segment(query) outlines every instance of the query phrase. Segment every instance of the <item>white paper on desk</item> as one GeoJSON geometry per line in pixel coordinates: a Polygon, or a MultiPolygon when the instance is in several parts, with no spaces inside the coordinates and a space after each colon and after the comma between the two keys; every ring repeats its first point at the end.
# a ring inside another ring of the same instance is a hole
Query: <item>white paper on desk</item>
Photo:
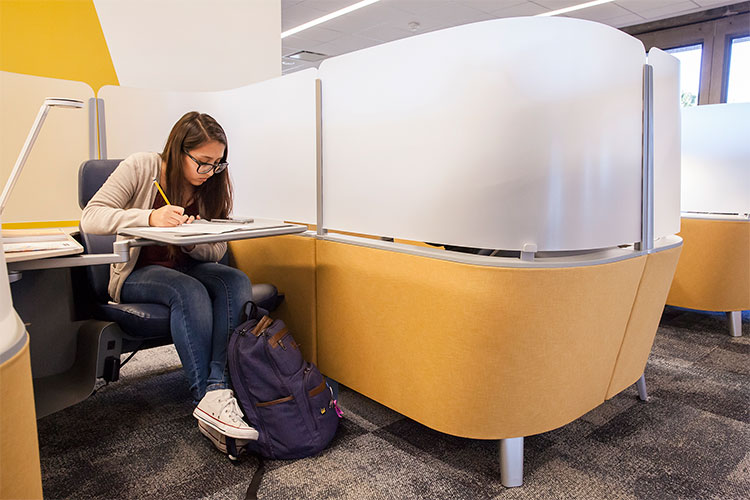
{"type": "Polygon", "coordinates": [[[242,230],[249,230],[262,228],[251,223],[234,224],[230,223],[205,223],[199,223],[183,224],[179,226],[169,227],[139,227],[130,229],[136,229],[140,232],[177,234],[184,235],[219,234],[242,230]]]}
{"type": "Polygon", "coordinates": [[[3,249],[5,253],[22,252],[69,249],[75,248],[78,246],[73,242],[66,240],[62,241],[39,241],[23,243],[3,243],[3,249]]]}

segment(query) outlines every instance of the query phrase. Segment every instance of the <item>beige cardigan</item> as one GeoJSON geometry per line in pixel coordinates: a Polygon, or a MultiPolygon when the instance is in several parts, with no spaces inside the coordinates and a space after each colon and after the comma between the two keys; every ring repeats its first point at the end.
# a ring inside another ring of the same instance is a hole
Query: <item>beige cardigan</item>
{"type": "MultiPolygon", "coordinates": [[[[93,234],[115,234],[119,228],[149,226],[149,218],[157,193],[157,189],[153,181],[160,176],[162,161],[159,153],[136,153],[123,160],[85,207],[81,217],[81,227],[85,232],[93,234]]],[[[110,271],[109,293],[115,302],[120,302],[121,289],[125,280],[133,270],[138,259],[140,247],[130,249],[130,258],[127,262],[112,264],[110,271]]],[[[196,260],[209,261],[217,261],[223,257],[227,247],[226,242],[198,244],[187,254],[196,260]]],[[[117,241],[129,238],[124,236],[117,236],[117,241]]]]}

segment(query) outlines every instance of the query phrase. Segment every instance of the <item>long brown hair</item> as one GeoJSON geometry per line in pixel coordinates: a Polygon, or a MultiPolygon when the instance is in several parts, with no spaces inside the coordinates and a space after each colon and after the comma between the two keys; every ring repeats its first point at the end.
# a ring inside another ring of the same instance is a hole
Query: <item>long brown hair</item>
{"type": "MultiPolygon", "coordinates": [[[[224,154],[221,161],[226,161],[228,153],[227,138],[223,129],[214,118],[208,115],[193,111],[186,114],[179,119],[173,127],[169,135],[161,156],[166,165],[166,188],[167,196],[174,204],[184,207],[189,200],[190,192],[189,185],[183,173],[184,152],[197,148],[210,141],[216,141],[224,145],[224,154]]],[[[194,188],[193,199],[198,205],[199,213],[203,219],[216,218],[227,218],[232,209],[233,197],[231,182],[229,177],[228,168],[221,172],[213,175],[200,186],[194,188]]]]}

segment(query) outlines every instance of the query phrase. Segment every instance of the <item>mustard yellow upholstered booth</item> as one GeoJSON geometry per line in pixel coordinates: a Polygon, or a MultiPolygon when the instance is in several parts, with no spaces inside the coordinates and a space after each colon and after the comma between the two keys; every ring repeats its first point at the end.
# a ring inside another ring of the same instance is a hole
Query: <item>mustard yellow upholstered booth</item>
{"type": "Polygon", "coordinates": [[[716,218],[695,218],[682,217],[680,235],[684,241],[684,246],[667,299],[667,304],[675,306],[701,310],[728,312],[731,336],[741,336],[741,311],[750,309],[750,220],[732,220],[716,218]]]}
{"type": "Polygon", "coordinates": [[[619,249],[594,253],[577,260],[539,259],[529,266],[516,259],[477,256],[339,235],[320,238],[293,236],[231,243],[238,266],[252,277],[276,283],[287,296],[288,308],[281,313],[307,345],[305,353],[328,376],[398,412],[436,430],[460,437],[506,440],[545,432],[569,423],[639,380],[643,374],[682,244],[677,237],[663,238],[652,253],[619,249]]]}
{"type": "Polygon", "coordinates": [[[9,358],[0,363],[0,499],[21,499],[42,498],[42,488],[35,412],[28,337],[25,332],[17,345],[18,349],[13,348],[1,354],[11,354],[9,358]]]}

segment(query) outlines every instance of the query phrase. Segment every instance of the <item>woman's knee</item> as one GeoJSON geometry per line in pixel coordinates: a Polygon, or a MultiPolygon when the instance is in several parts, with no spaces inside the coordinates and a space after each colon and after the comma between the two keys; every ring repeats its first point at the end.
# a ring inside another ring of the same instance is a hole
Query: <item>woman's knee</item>
{"type": "Polygon", "coordinates": [[[189,304],[210,304],[210,299],[204,285],[198,280],[191,276],[171,269],[158,266],[151,266],[134,271],[126,280],[123,287],[123,300],[130,302],[141,302],[162,304],[168,306],[177,306],[182,303],[189,304]]]}
{"type": "Polygon", "coordinates": [[[247,275],[241,271],[231,267],[216,263],[209,263],[201,267],[196,277],[202,282],[212,295],[216,295],[222,293],[226,293],[233,296],[246,296],[250,299],[252,287],[251,282],[247,275]]]}

